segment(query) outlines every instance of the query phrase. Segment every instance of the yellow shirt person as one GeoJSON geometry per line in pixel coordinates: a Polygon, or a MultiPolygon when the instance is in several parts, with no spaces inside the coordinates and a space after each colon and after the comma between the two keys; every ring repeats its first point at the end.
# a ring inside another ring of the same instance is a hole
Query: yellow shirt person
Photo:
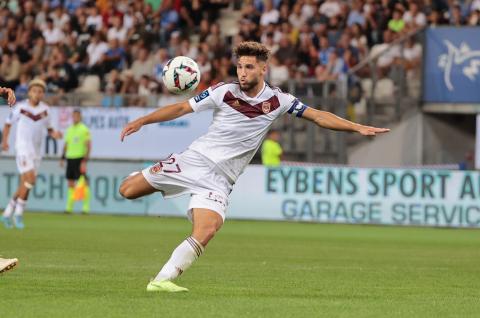
{"type": "Polygon", "coordinates": [[[272,130],[268,133],[267,137],[263,143],[261,149],[261,154],[262,164],[266,166],[279,166],[281,162],[281,156],[283,152],[282,148],[279,142],[280,138],[280,133],[276,130],[272,130]]]}
{"type": "Polygon", "coordinates": [[[88,181],[86,177],[86,164],[89,158],[91,145],[90,136],[90,132],[88,128],[81,120],[81,113],[79,109],[73,111],[73,124],[68,128],[66,133],[61,165],[63,166],[63,160],[67,159],[66,177],[68,181],[68,188],[67,201],[65,211],[72,214],[73,210],[74,202],[78,200],[83,200],[83,205],[82,212],[87,214],[90,210],[90,190],[88,185],[88,181]]]}

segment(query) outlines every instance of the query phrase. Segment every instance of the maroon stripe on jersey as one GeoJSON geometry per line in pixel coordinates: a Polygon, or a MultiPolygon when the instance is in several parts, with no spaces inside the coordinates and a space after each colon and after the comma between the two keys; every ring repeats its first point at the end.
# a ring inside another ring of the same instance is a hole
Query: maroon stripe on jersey
{"type": "Polygon", "coordinates": [[[250,118],[254,118],[263,115],[267,114],[277,109],[280,105],[279,101],[276,95],[264,101],[253,105],[241,99],[236,97],[229,91],[225,95],[223,101],[231,107],[237,111],[241,113],[250,118]]]}
{"type": "Polygon", "coordinates": [[[33,114],[27,110],[23,109],[21,109],[20,113],[28,117],[34,121],[37,121],[48,116],[48,112],[46,110],[36,115],[33,114]]]}

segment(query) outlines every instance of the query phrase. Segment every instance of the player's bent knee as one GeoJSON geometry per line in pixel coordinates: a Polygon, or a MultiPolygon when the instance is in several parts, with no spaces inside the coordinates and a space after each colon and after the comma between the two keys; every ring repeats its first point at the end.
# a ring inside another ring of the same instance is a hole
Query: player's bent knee
{"type": "Polygon", "coordinates": [[[210,240],[214,237],[218,230],[216,225],[212,224],[212,225],[202,227],[196,231],[195,232],[193,236],[204,246],[206,246],[210,240]]]}

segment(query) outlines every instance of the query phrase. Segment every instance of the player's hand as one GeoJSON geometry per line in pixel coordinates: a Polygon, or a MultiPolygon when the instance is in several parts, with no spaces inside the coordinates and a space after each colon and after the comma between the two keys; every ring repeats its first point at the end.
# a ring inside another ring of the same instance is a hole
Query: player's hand
{"type": "Polygon", "coordinates": [[[7,152],[9,149],[9,145],[7,141],[3,141],[5,142],[2,142],[2,148],[1,146],[2,151],[7,152]]]}
{"type": "Polygon", "coordinates": [[[7,88],[5,92],[7,95],[7,102],[10,107],[16,102],[16,97],[13,90],[9,88],[7,88]]]}
{"type": "Polygon", "coordinates": [[[53,138],[59,140],[57,139],[62,139],[63,135],[62,132],[58,131],[53,131],[50,136],[53,138]]]}
{"type": "Polygon", "coordinates": [[[80,173],[82,174],[86,174],[87,168],[87,160],[82,160],[80,166],[80,173]]]}
{"type": "Polygon", "coordinates": [[[376,134],[389,132],[391,130],[387,128],[380,128],[368,126],[363,126],[363,125],[358,128],[357,132],[365,136],[375,136],[376,134]]]}
{"type": "Polygon", "coordinates": [[[126,125],[123,129],[120,136],[122,143],[126,136],[128,136],[138,131],[143,126],[143,122],[139,119],[136,120],[131,122],[126,125]]]}
{"type": "Polygon", "coordinates": [[[60,159],[59,163],[60,167],[64,168],[62,167],[64,167],[64,163],[65,163],[64,159],[60,159]]]}

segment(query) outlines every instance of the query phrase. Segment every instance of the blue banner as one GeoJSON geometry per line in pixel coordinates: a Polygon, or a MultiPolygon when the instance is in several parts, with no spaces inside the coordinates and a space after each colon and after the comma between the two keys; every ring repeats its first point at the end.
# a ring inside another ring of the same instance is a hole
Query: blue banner
{"type": "MultiPolygon", "coordinates": [[[[250,164],[236,183],[230,197],[226,215],[227,219],[246,219],[336,223],[402,225],[480,228],[480,172],[418,169],[391,169],[313,166],[287,166],[272,168],[250,164]]],[[[147,162],[91,161],[88,165],[91,193],[91,213],[186,216],[190,195],[164,200],[159,192],[136,200],[127,200],[119,195],[118,189],[125,176],[146,166],[147,162]]],[[[59,166],[58,160],[47,159],[42,162],[36,183],[28,200],[27,211],[63,212],[65,207],[67,191],[67,183],[64,176],[65,170],[59,166]]],[[[14,158],[0,158],[0,208],[4,207],[17,188],[18,182],[14,158]]],[[[81,207],[81,202],[77,202],[75,208],[78,213],[81,207]]]]}
{"type": "Polygon", "coordinates": [[[423,95],[424,102],[443,103],[480,103],[480,27],[467,27],[463,28],[449,27],[442,27],[426,30],[426,38],[424,66],[423,95]]]}

